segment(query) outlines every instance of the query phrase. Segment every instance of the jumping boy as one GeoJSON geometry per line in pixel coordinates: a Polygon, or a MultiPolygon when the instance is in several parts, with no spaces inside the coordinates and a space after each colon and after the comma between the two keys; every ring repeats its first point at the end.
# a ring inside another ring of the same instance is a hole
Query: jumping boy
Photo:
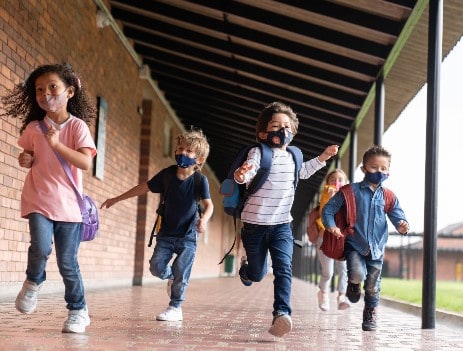
{"type": "MultiPolygon", "coordinates": [[[[291,228],[292,217],[290,211],[294,200],[295,162],[292,155],[286,148],[292,140],[298,129],[298,119],[290,107],[280,102],[274,102],[265,107],[258,117],[256,128],[256,137],[258,141],[269,145],[273,152],[271,169],[267,179],[260,189],[253,194],[246,200],[241,216],[243,227],[241,233],[241,237],[246,254],[242,259],[239,275],[243,284],[249,286],[254,282],[262,281],[267,272],[267,253],[270,253],[274,277],[274,298],[272,323],[268,331],[274,336],[281,337],[292,330],[290,298],[291,293],[292,277],[293,236],[291,228]]],[[[237,183],[249,185],[260,167],[261,152],[259,146],[250,150],[246,161],[234,172],[234,178],[237,183]]],[[[300,179],[307,179],[318,170],[325,166],[327,160],[338,153],[338,145],[332,145],[327,147],[321,155],[303,163],[298,175],[300,179]]]]}
{"type": "MultiPolygon", "coordinates": [[[[348,284],[346,295],[351,302],[355,303],[359,301],[361,293],[360,285],[363,280],[365,290],[362,330],[367,331],[376,330],[376,309],[379,303],[381,272],[385,247],[388,237],[388,226],[385,209],[385,198],[381,183],[388,178],[391,159],[390,153],[381,146],[375,145],[364,153],[361,168],[365,175],[363,181],[352,184],[355,197],[356,209],[356,222],[354,228],[354,235],[347,236],[345,240],[345,254],[347,266],[348,284]]],[[[334,216],[345,202],[342,192],[337,192],[329,201],[322,210],[322,220],[325,227],[329,232],[338,237],[342,235],[340,229],[335,225],[334,216]]],[[[400,234],[406,235],[409,229],[409,225],[396,197],[393,206],[387,215],[394,226],[400,234]]]]}

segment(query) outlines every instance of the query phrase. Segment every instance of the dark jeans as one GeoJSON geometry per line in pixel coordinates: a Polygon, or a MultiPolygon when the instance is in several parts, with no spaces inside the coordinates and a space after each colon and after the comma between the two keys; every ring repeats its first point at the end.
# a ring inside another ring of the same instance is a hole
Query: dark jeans
{"type": "Polygon", "coordinates": [[[246,272],[248,278],[252,281],[257,282],[263,279],[267,272],[267,254],[270,253],[274,277],[274,294],[273,315],[282,314],[286,314],[291,315],[290,302],[292,279],[293,234],[289,223],[267,226],[244,223],[241,233],[242,242],[245,249],[248,262],[248,266],[246,272]]]}

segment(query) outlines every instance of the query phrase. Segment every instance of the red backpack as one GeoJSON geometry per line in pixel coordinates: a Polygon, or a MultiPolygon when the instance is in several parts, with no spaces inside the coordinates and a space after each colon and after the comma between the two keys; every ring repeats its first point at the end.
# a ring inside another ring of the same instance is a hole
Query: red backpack
{"type": "Polygon", "coordinates": [[[320,207],[319,205],[315,207],[309,212],[308,219],[307,232],[308,238],[311,243],[316,244],[318,239],[321,234],[321,230],[316,222],[320,215],[319,211],[320,207]]]}
{"type": "MultiPolygon", "coordinates": [[[[326,230],[323,235],[323,240],[320,248],[326,256],[338,260],[345,260],[344,253],[344,242],[347,235],[354,235],[354,227],[356,220],[356,206],[354,193],[351,184],[347,184],[340,189],[345,199],[345,203],[335,215],[335,221],[336,225],[341,231],[343,235],[339,238],[326,230]]],[[[382,188],[383,190],[385,201],[385,212],[387,213],[392,209],[395,199],[395,194],[390,190],[386,188],[382,188]]]]}

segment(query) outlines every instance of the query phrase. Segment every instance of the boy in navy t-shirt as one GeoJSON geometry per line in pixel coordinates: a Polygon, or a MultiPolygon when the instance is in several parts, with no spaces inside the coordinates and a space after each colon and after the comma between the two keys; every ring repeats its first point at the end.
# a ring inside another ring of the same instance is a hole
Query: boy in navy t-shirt
{"type": "Polygon", "coordinates": [[[166,310],[155,317],[159,321],[179,321],[183,319],[181,305],[184,300],[196,251],[198,233],[204,233],[213,211],[213,206],[210,196],[208,179],[202,174],[195,174],[204,164],[209,153],[209,144],[201,131],[195,130],[184,133],[178,136],[175,154],[177,165],[166,168],[162,170],[145,183],[140,184],[114,198],[108,199],[100,206],[108,208],[123,200],[144,194],[148,192],[159,193],[164,202],[160,227],[157,233],[156,242],[153,254],[150,260],[150,270],[153,275],[161,279],[168,279],[168,293],[170,297],[170,303],[166,310]],[[203,209],[200,216],[198,202],[199,198],[203,209]],[[195,192],[199,184],[200,189],[198,199],[195,192]],[[175,253],[176,257],[171,266],[169,263],[175,253]],[[195,180],[198,176],[200,181],[195,180]]]}

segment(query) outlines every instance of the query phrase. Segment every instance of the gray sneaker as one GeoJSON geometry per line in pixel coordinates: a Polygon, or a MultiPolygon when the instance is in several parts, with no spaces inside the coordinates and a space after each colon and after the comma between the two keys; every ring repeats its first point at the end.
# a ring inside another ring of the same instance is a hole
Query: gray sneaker
{"type": "Polygon", "coordinates": [[[87,307],[83,309],[79,310],[69,310],[67,320],[64,322],[62,330],[63,333],[84,333],[88,325],[90,325],[90,320],[87,307]]]}
{"type": "Polygon", "coordinates": [[[18,294],[15,302],[15,306],[18,311],[22,313],[28,314],[32,313],[36,310],[37,304],[37,300],[39,291],[43,283],[39,284],[33,282],[26,279],[23,284],[22,288],[18,294]]]}

